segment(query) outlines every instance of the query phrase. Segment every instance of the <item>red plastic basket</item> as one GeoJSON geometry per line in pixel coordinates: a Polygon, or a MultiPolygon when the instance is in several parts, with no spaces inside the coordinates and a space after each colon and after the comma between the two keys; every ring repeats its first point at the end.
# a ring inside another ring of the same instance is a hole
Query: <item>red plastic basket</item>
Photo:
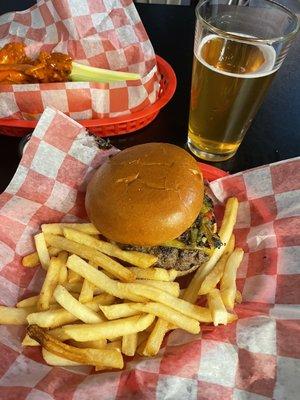
{"type": "Polygon", "coordinates": [[[204,179],[205,179],[209,182],[213,181],[215,180],[229,175],[229,173],[220,169],[205,163],[199,162],[198,163],[199,167],[203,174],[204,179]]]}
{"type": "MultiPolygon", "coordinates": [[[[120,117],[112,118],[93,119],[85,120],[79,120],[78,122],[95,134],[103,137],[120,135],[139,130],[149,124],[157,115],[162,107],[166,105],[172,97],[175,91],[177,83],[176,76],[172,68],[163,58],[156,56],[158,68],[161,75],[160,88],[157,101],[153,104],[140,111],[120,117]]],[[[12,136],[23,136],[31,132],[35,127],[38,121],[33,121],[13,119],[0,119],[0,134],[12,136]]]]}

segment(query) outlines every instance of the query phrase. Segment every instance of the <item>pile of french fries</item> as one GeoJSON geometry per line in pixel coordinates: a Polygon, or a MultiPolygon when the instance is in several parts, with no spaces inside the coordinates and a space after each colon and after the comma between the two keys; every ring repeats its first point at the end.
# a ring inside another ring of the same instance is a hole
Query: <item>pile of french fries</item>
{"type": "Polygon", "coordinates": [[[157,260],[153,255],[132,251],[124,251],[112,243],[100,239],[98,230],[91,223],[55,223],[41,225],[42,232],[34,236],[36,252],[25,256],[22,261],[23,267],[32,268],[40,265],[46,272],[45,279],[39,294],[20,301],[13,307],[0,306],[0,324],[28,325],[27,332],[22,344],[26,346],[41,346],[44,359],[49,365],[64,366],[87,365],[94,366],[97,371],[124,368],[123,355],[130,356],[137,354],[145,356],[154,356],[159,352],[164,337],[168,331],[180,328],[192,334],[200,334],[200,324],[228,324],[238,319],[234,312],[234,304],[242,301],[241,295],[236,288],[236,274],[243,257],[243,250],[235,247],[233,231],[237,215],[238,203],[236,198],[230,198],[227,202],[223,219],[219,234],[224,246],[214,250],[209,260],[196,272],[187,288],[180,290],[179,283],[175,281],[178,272],[154,267],[157,260]],[[195,305],[200,296],[206,297],[206,307],[195,305]]]}

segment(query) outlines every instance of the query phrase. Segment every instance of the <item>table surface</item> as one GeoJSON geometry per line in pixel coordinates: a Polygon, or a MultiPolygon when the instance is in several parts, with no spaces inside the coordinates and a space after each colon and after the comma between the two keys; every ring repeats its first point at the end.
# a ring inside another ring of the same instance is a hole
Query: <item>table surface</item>
{"type": "MultiPolygon", "coordinates": [[[[122,149],[140,143],[158,141],[169,142],[182,146],[186,144],[191,71],[193,48],[194,24],[194,8],[190,6],[178,6],[147,4],[136,4],[142,20],[152,42],[156,53],[166,59],[172,66],[177,76],[178,82],[176,93],[171,101],[151,124],[138,132],[112,139],[114,145],[122,149]]],[[[299,35],[289,52],[288,56],[274,80],[265,100],[251,126],[236,155],[228,161],[212,164],[222,169],[232,173],[300,155],[300,39],[299,35]]],[[[20,138],[10,137],[0,135],[0,193],[4,190],[11,179],[16,169],[20,158],[18,150],[20,138]]],[[[0,3],[0,14],[9,10],[24,9],[35,1],[29,0],[12,0],[0,3]]]]}

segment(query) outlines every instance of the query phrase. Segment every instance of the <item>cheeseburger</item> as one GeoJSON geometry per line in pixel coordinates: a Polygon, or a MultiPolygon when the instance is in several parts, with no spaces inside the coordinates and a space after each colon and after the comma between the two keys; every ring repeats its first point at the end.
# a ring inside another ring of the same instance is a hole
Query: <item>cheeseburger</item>
{"type": "Polygon", "coordinates": [[[158,143],[149,143],[135,146],[120,152],[111,158],[98,169],[88,185],[86,196],[86,208],[89,218],[103,236],[127,250],[134,250],[156,255],[158,259],[155,266],[167,269],[176,269],[179,275],[184,275],[196,269],[207,260],[212,250],[222,244],[216,232],[216,226],[211,199],[205,193],[205,187],[200,169],[194,158],[184,150],[172,144],[158,143]]]}

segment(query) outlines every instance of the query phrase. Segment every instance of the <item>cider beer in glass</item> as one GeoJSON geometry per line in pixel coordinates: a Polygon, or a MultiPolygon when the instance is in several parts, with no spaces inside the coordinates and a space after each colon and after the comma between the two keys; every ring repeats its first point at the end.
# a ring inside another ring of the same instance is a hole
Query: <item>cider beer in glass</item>
{"type": "Polygon", "coordinates": [[[298,29],[298,21],[295,15],[283,7],[268,0],[259,0],[250,5],[249,1],[215,0],[207,0],[199,3],[196,10],[197,20],[195,38],[191,93],[188,133],[188,146],[195,155],[206,160],[215,161],[225,160],[233,156],[237,150],[267,91],[276,73],[285,57],[289,46],[298,29]]]}

